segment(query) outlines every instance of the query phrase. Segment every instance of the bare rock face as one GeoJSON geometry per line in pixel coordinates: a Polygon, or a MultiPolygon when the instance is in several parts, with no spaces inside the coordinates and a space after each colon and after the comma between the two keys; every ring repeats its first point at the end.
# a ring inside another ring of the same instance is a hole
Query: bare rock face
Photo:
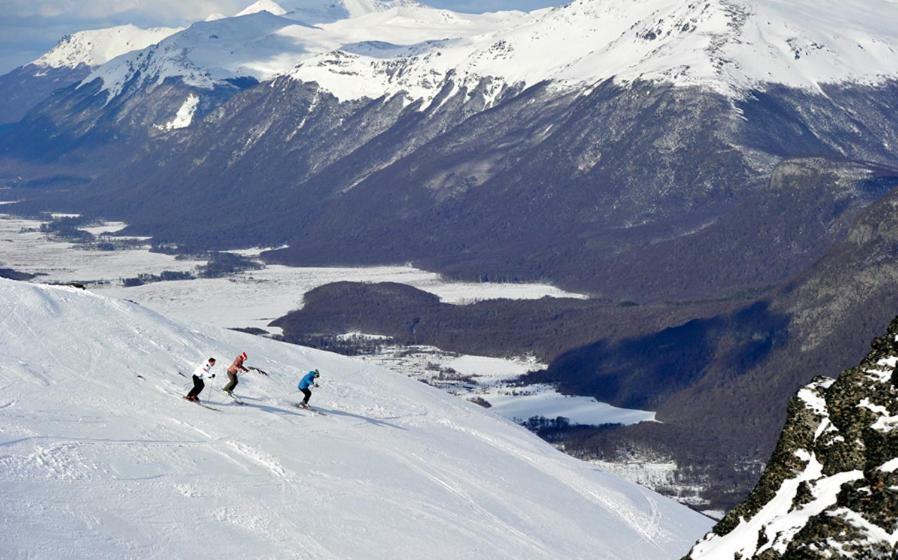
{"type": "Polygon", "coordinates": [[[846,370],[837,380],[819,377],[800,390],[790,403],[788,418],[777,447],[758,485],[746,500],[727,514],[687,557],[691,560],[716,559],[763,560],[821,558],[896,558],[898,538],[898,322],[897,318],[890,326],[886,335],[876,339],[868,356],[856,367],[846,370]]]}

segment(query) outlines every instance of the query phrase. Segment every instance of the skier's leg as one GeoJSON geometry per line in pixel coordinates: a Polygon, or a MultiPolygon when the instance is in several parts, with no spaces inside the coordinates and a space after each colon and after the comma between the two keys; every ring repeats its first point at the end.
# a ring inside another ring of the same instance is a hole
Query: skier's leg
{"type": "Polygon", "coordinates": [[[187,399],[191,399],[197,396],[202,389],[202,381],[195,375],[193,375],[192,378],[194,385],[193,387],[187,395],[187,399]]]}
{"type": "Polygon", "coordinates": [[[305,405],[307,405],[311,397],[311,391],[307,388],[305,389],[301,389],[302,393],[304,394],[304,398],[302,402],[305,405]]]}
{"type": "Polygon", "coordinates": [[[205,384],[203,380],[198,378],[196,380],[198,383],[198,390],[197,388],[196,393],[194,396],[197,400],[199,395],[203,390],[205,386],[205,384]]]}
{"type": "Polygon", "coordinates": [[[236,373],[227,372],[228,377],[229,381],[226,385],[223,390],[229,393],[233,391],[236,386],[238,382],[236,373]]]}

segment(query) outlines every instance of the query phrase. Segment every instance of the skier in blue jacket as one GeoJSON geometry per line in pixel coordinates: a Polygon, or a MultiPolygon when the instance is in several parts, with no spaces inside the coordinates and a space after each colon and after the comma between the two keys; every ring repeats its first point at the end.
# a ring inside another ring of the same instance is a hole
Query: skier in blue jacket
{"type": "Polygon", "coordinates": [[[308,408],[308,403],[312,394],[310,387],[318,387],[317,380],[320,376],[319,370],[315,369],[305,374],[299,382],[298,387],[300,391],[304,394],[304,398],[300,406],[304,408],[308,408]]]}

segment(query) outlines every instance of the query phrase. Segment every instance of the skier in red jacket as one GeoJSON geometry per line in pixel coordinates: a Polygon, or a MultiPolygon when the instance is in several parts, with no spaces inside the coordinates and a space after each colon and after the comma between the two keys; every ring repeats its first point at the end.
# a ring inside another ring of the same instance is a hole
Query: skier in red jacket
{"type": "Polygon", "coordinates": [[[247,358],[246,352],[243,352],[237,356],[227,370],[227,374],[229,381],[223,389],[227,393],[233,396],[232,393],[233,389],[238,385],[238,372],[248,372],[249,370],[244,367],[244,363],[247,358]]]}

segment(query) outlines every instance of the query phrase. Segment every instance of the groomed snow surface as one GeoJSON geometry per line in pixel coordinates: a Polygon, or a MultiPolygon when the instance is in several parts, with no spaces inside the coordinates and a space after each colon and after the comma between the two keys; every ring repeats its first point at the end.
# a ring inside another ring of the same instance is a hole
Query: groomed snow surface
{"type": "Polygon", "coordinates": [[[525,430],[472,405],[394,373],[346,358],[230,331],[175,322],[142,307],[77,290],[0,280],[0,389],[0,493],[2,501],[0,557],[7,558],[353,558],[609,558],[632,559],[679,558],[710,526],[709,520],[669,500],[564,455],[525,430]],[[189,380],[182,376],[209,355],[219,358],[218,375],[202,395],[215,412],[180,399],[189,380]],[[240,350],[249,353],[249,362],[272,375],[246,374],[237,389],[247,406],[236,406],[220,393],[224,367],[240,350]],[[318,367],[323,375],[312,402],[327,413],[326,417],[294,408],[298,373],[318,367]]]}

